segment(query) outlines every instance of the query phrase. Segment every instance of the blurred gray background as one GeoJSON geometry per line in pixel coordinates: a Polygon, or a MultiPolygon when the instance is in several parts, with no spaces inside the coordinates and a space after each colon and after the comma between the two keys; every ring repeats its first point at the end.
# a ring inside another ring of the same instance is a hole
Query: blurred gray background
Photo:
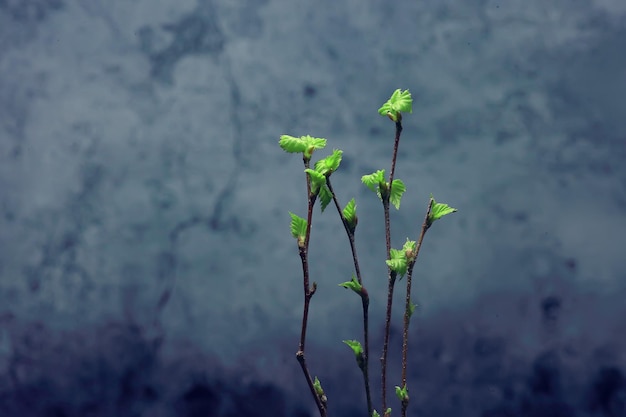
{"type": "MultiPolygon", "coordinates": [[[[479,334],[497,334],[511,343],[511,350],[530,357],[548,346],[563,346],[591,355],[600,347],[624,372],[626,271],[626,3],[621,0],[563,1],[376,1],[198,0],[156,1],[0,0],[0,371],[8,374],[5,387],[15,384],[15,360],[23,336],[45,329],[62,349],[70,334],[83,336],[110,323],[131,323],[148,339],[159,339],[161,353],[175,357],[184,343],[228,368],[244,367],[279,385],[305,388],[295,360],[302,305],[300,264],[296,244],[289,232],[289,211],[305,216],[306,202],[301,157],[284,153],[277,145],[280,134],[326,137],[329,145],[318,158],[338,147],[345,152],[341,168],[332,178],[342,205],[355,196],[359,214],[357,241],[365,281],[372,298],[373,351],[378,355],[386,286],[382,206],[360,182],[361,176],[390,166],[394,125],[376,111],[397,87],[412,91],[414,113],[405,116],[397,173],[408,187],[400,211],[392,212],[392,237],[395,248],[417,235],[429,195],[460,210],[432,227],[416,267],[414,293],[420,311],[413,325],[417,350],[421,331],[479,334]]],[[[312,273],[320,288],[313,300],[309,334],[314,352],[332,352],[351,362],[349,350],[339,341],[360,337],[360,305],[355,295],[336,286],[350,278],[352,267],[347,241],[335,212],[316,209],[311,246],[312,273]]]]}

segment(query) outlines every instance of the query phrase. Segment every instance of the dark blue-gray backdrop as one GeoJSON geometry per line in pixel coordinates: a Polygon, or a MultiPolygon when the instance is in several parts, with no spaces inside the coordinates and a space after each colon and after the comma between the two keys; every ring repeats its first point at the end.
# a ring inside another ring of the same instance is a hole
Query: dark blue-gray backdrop
{"type": "MultiPolygon", "coordinates": [[[[626,3],[622,0],[409,1],[343,0],[294,1],[284,0],[0,0],[0,416],[314,416],[315,408],[295,359],[302,303],[299,257],[289,230],[289,211],[306,214],[301,158],[280,151],[277,142],[281,134],[318,136],[344,151],[344,161],[333,182],[342,203],[355,196],[360,214],[357,241],[365,280],[372,297],[372,372],[376,386],[386,282],[382,212],[378,199],[360,183],[360,176],[389,166],[394,125],[375,112],[395,88],[411,89],[414,114],[406,115],[397,174],[409,188],[392,221],[394,247],[416,236],[430,192],[460,210],[431,229],[417,265],[414,290],[419,309],[411,326],[410,414],[417,416],[626,416],[626,104],[626,3]]],[[[311,254],[313,278],[320,284],[311,311],[309,355],[312,372],[324,381],[332,415],[365,416],[361,380],[351,352],[340,340],[360,338],[360,305],[355,295],[336,286],[352,274],[347,242],[335,212],[315,216],[311,254]]],[[[390,385],[398,385],[399,314],[393,331],[390,385]]],[[[395,416],[401,409],[391,394],[395,416]]]]}

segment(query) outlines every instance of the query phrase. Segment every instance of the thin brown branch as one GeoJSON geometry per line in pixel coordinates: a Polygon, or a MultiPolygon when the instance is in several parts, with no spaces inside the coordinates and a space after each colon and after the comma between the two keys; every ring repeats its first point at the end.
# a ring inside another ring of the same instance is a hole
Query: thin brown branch
{"type": "Polygon", "coordinates": [[[367,291],[363,284],[355,243],[355,235],[342,211],[329,178],[327,178],[327,184],[332,196],[335,205],[349,240],[357,281],[361,285],[362,289],[360,294],[362,302],[364,343],[363,364],[362,372],[364,380],[368,412],[368,416],[371,416],[373,411],[371,397],[371,392],[369,378],[369,333],[368,328],[369,318],[368,314],[369,302],[369,296],[367,291]]]}
{"type": "MultiPolygon", "coordinates": [[[[387,408],[387,362],[392,310],[393,297],[393,293],[396,277],[396,273],[388,267],[388,283],[387,306],[385,324],[385,331],[381,361],[381,380],[382,402],[382,407],[383,413],[387,408]]],[[[395,124],[396,128],[391,168],[389,180],[389,184],[386,190],[381,190],[381,194],[384,212],[386,241],[387,259],[391,259],[391,238],[389,205],[395,171],[396,162],[402,128],[401,120],[399,117],[395,124]]]]}
{"type": "MultiPolygon", "coordinates": [[[[407,273],[407,280],[404,319],[403,328],[402,361],[401,387],[406,387],[407,377],[408,336],[408,332],[411,314],[411,292],[413,269],[421,248],[424,237],[429,227],[429,218],[434,200],[430,197],[425,217],[423,222],[413,258],[408,266],[407,273]]],[[[407,397],[402,403],[401,416],[406,417],[406,412],[409,400],[407,397]]]]}
{"type": "MultiPolygon", "coordinates": [[[[323,402],[321,397],[316,392],[310,372],[306,363],[305,353],[306,331],[307,330],[310,301],[316,290],[316,282],[310,287],[308,257],[308,251],[310,239],[313,210],[317,196],[311,192],[311,181],[307,173],[306,177],[307,195],[308,199],[307,222],[304,243],[299,248],[299,252],[301,260],[303,273],[304,304],[303,311],[301,333],[298,349],[296,356],[301,367],[310,390],[314,398],[321,417],[326,417],[327,415],[325,402],[323,402]]],[[[303,157],[305,168],[309,168],[309,158],[303,157]]]]}

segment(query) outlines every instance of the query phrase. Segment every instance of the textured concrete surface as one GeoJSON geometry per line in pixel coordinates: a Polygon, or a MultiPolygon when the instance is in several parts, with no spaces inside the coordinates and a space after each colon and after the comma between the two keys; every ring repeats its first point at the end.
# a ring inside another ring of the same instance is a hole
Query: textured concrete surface
{"type": "MultiPolygon", "coordinates": [[[[358,248],[372,302],[373,328],[381,332],[385,279],[382,209],[373,195],[360,184],[360,176],[389,166],[394,126],[375,112],[395,88],[409,88],[414,96],[414,112],[406,117],[397,174],[409,188],[392,223],[394,246],[416,235],[429,193],[461,210],[432,228],[416,268],[415,298],[421,305],[414,328],[414,412],[424,416],[626,415],[624,328],[626,197],[626,53],[626,3],[619,0],[569,1],[343,1],[229,0],[139,1],[0,0],[0,414],[16,415],[310,415],[312,404],[294,359],[302,302],[298,251],[289,233],[289,210],[304,215],[305,205],[301,160],[278,149],[280,134],[319,136],[345,151],[342,167],[333,180],[341,202],[356,197],[359,211],[358,248]],[[242,410],[245,397],[254,405],[242,410]]],[[[359,380],[342,339],[359,338],[359,306],[353,294],[336,287],[352,274],[348,245],[331,210],[314,218],[312,272],[320,287],[313,301],[310,331],[312,361],[326,379],[334,412],[362,416],[362,405],[338,393],[348,376],[359,380]]],[[[363,395],[355,382],[353,395],[363,395]]]]}

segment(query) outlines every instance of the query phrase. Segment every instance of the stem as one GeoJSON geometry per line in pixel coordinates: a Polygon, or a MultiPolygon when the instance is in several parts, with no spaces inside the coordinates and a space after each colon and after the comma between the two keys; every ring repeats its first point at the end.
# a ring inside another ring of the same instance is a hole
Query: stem
{"type": "MultiPolygon", "coordinates": [[[[430,225],[428,220],[430,215],[433,203],[433,198],[430,197],[425,217],[421,228],[421,232],[417,243],[414,257],[408,266],[407,275],[407,283],[403,333],[402,358],[402,366],[401,387],[406,387],[407,375],[408,334],[408,330],[411,316],[410,310],[411,298],[412,272],[426,233],[430,225]]],[[[406,417],[406,410],[408,406],[408,399],[402,402],[402,407],[401,416],[406,417]]]]}
{"type": "MultiPolygon", "coordinates": [[[[384,413],[387,408],[386,393],[387,389],[386,385],[387,381],[387,362],[388,350],[391,322],[391,318],[393,298],[393,293],[396,277],[396,273],[388,267],[388,284],[387,305],[385,325],[385,331],[382,356],[381,361],[382,409],[384,413]]],[[[381,190],[381,195],[384,213],[386,241],[387,259],[391,259],[390,253],[391,249],[391,239],[390,222],[389,203],[395,170],[397,155],[402,127],[400,118],[395,122],[396,129],[391,169],[389,180],[389,185],[387,190],[381,190]]]]}
{"type": "Polygon", "coordinates": [[[352,254],[357,280],[363,289],[360,294],[362,302],[363,318],[364,347],[363,360],[364,362],[362,370],[365,387],[368,412],[368,416],[371,416],[373,411],[371,397],[371,392],[369,378],[369,335],[368,326],[369,320],[368,316],[369,296],[367,291],[363,284],[355,244],[355,236],[343,214],[329,178],[327,178],[327,185],[330,191],[337,210],[339,214],[348,237],[352,254]]]}
{"type": "MultiPolygon", "coordinates": [[[[298,247],[301,260],[303,272],[304,304],[301,333],[298,349],[296,353],[297,359],[301,367],[317,406],[321,417],[326,417],[327,413],[325,404],[315,390],[310,372],[306,363],[305,350],[306,334],[310,301],[317,288],[316,283],[310,286],[309,279],[308,251],[310,238],[313,209],[317,196],[311,192],[311,182],[307,173],[306,180],[308,201],[307,222],[304,245],[298,247]]],[[[303,157],[305,168],[309,168],[309,158],[303,157]]]]}

